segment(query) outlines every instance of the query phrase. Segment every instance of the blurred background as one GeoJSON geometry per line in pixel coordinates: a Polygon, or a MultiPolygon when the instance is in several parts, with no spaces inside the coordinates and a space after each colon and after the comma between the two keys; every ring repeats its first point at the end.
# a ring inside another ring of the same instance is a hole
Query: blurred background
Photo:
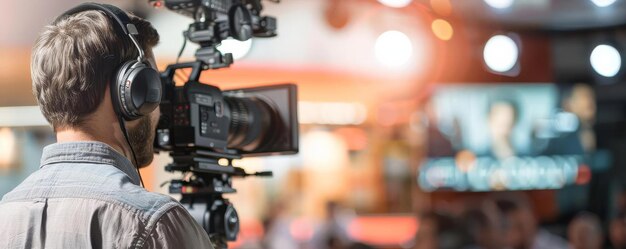
{"type": "MultiPolygon", "coordinates": [[[[237,179],[234,184],[239,193],[227,196],[238,209],[243,229],[231,248],[558,248],[626,248],[626,79],[622,63],[626,41],[626,0],[283,0],[280,4],[264,1],[265,13],[278,19],[278,36],[274,38],[223,42],[220,50],[233,53],[236,61],[230,68],[203,72],[201,81],[226,89],[282,83],[296,83],[299,88],[300,153],[296,155],[243,159],[234,163],[250,171],[273,170],[274,178],[237,179]]],[[[0,195],[4,195],[39,167],[42,147],[55,142],[54,134],[41,114],[31,93],[29,64],[31,48],[39,32],[59,14],[81,2],[74,0],[34,1],[0,1],[0,195]]],[[[106,1],[150,20],[162,37],[154,52],[161,70],[174,61],[183,42],[182,32],[193,20],[164,9],[155,9],[146,1],[106,1]]],[[[141,172],[148,190],[167,194],[165,182],[177,176],[163,171],[170,158],[163,154],[141,172]]],[[[193,60],[194,44],[188,44],[181,60],[193,60]]]]}

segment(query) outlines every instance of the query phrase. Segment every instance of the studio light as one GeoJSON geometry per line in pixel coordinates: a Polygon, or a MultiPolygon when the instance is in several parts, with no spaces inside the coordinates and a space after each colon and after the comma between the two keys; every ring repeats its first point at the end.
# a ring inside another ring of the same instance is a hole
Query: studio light
{"type": "Polygon", "coordinates": [[[240,59],[244,57],[248,54],[251,49],[252,45],[252,39],[247,40],[245,41],[241,41],[233,39],[222,40],[220,47],[219,45],[218,50],[223,53],[232,53],[234,61],[240,59]]]}
{"type": "Polygon", "coordinates": [[[617,1],[618,0],[591,0],[596,6],[601,7],[606,7],[611,5],[617,1]]]}
{"type": "Polygon", "coordinates": [[[514,1],[515,0],[484,0],[486,4],[493,8],[498,9],[505,9],[511,7],[514,1]]]}
{"type": "Polygon", "coordinates": [[[442,40],[447,41],[451,39],[454,33],[454,31],[450,23],[445,20],[441,19],[437,19],[432,22],[431,26],[432,30],[436,37],[442,40]]]}
{"type": "Polygon", "coordinates": [[[377,0],[382,4],[390,7],[399,8],[400,8],[408,6],[412,1],[413,0],[377,0]]]}
{"type": "Polygon", "coordinates": [[[378,37],[375,46],[375,55],[381,64],[391,68],[398,68],[403,66],[409,62],[412,56],[413,50],[413,46],[411,41],[407,35],[399,31],[392,30],[385,32],[378,37]]]}
{"type": "Polygon", "coordinates": [[[621,67],[621,56],[617,49],[609,45],[603,44],[595,47],[592,52],[590,56],[590,62],[592,67],[596,72],[602,76],[607,77],[614,77],[619,71],[621,67]]]}
{"type": "Polygon", "coordinates": [[[513,39],[508,36],[502,35],[496,35],[489,39],[486,44],[484,48],[483,54],[485,63],[488,68],[496,72],[503,73],[507,72],[513,69],[517,63],[519,55],[519,49],[517,45],[513,39]]]}

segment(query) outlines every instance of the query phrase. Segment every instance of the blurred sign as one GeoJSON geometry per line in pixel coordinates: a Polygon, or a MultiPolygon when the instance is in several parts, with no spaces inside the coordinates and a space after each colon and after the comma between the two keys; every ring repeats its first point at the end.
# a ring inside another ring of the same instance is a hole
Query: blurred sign
{"type": "Polygon", "coordinates": [[[582,156],[541,156],[539,157],[513,157],[503,160],[498,160],[487,157],[476,158],[472,167],[461,166],[454,158],[442,158],[429,160],[421,167],[418,177],[419,187],[426,191],[445,189],[459,191],[487,191],[510,190],[558,189],[564,186],[577,183],[579,172],[590,169],[582,163],[582,156]]]}

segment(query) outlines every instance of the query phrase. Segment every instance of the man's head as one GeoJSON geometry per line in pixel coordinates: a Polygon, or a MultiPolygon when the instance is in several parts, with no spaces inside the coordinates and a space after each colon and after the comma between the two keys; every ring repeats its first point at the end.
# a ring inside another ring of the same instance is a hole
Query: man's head
{"type": "Polygon", "coordinates": [[[472,207],[465,211],[463,218],[469,232],[473,238],[477,246],[486,249],[493,249],[502,248],[503,246],[502,222],[499,211],[495,203],[490,200],[485,200],[477,206],[472,207]]]}
{"type": "Polygon", "coordinates": [[[595,94],[593,89],[589,85],[581,83],[579,83],[564,91],[562,103],[563,107],[566,111],[574,113],[578,117],[582,123],[588,124],[592,124],[594,122],[596,113],[595,94]]]}
{"type": "Polygon", "coordinates": [[[496,199],[495,203],[502,216],[502,229],[506,246],[510,248],[518,249],[531,248],[533,242],[537,231],[537,224],[533,213],[526,199],[521,196],[515,196],[511,197],[503,197],[496,199]]]}
{"type": "Polygon", "coordinates": [[[512,133],[518,119],[518,109],[516,104],[513,100],[502,98],[493,100],[489,103],[488,112],[488,120],[489,130],[493,139],[509,139],[512,133]]]}
{"type": "Polygon", "coordinates": [[[626,213],[620,212],[617,217],[612,220],[610,224],[609,231],[609,238],[613,247],[611,248],[622,249],[626,248],[626,213]]]}
{"type": "Polygon", "coordinates": [[[570,223],[568,227],[568,236],[571,249],[597,249],[602,248],[602,244],[604,239],[604,235],[602,229],[599,218],[595,215],[590,213],[581,213],[574,218],[570,223]]]}
{"type": "MultiPolygon", "coordinates": [[[[45,28],[38,39],[32,52],[31,69],[33,84],[33,92],[45,117],[57,133],[69,130],[78,130],[93,137],[100,137],[104,134],[118,138],[120,133],[117,123],[117,117],[113,109],[109,88],[111,81],[115,80],[117,70],[124,62],[136,59],[140,53],[130,39],[122,35],[112,21],[101,11],[89,10],[64,17],[45,28]]],[[[152,142],[159,113],[158,109],[149,115],[127,123],[130,142],[136,153],[138,164],[142,166],[149,164],[153,159],[152,142]]],[[[131,22],[137,27],[139,35],[135,36],[153,67],[156,67],[152,49],[158,42],[159,35],[149,22],[129,14],[131,22]]],[[[126,145],[119,143],[123,150],[126,150],[126,145]]]]}

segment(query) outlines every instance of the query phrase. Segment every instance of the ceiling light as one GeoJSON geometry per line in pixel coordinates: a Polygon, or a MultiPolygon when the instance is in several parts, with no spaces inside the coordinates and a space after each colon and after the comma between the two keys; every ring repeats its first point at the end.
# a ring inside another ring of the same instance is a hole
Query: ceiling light
{"type": "Polygon", "coordinates": [[[615,0],[591,0],[596,6],[601,7],[606,7],[610,5],[611,5],[617,1],[615,0]]]}
{"type": "Polygon", "coordinates": [[[485,63],[488,67],[490,69],[496,72],[502,73],[510,71],[517,63],[519,55],[519,49],[517,45],[513,39],[507,36],[503,35],[496,35],[489,39],[486,44],[484,48],[483,54],[485,63]]]}
{"type": "Polygon", "coordinates": [[[405,7],[409,5],[412,1],[413,0],[378,0],[380,3],[390,7],[399,8],[405,7]]]}
{"type": "Polygon", "coordinates": [[[616,75],[619,71],[621,67],[621,56],[617,49],[609,45],[602,44],[595,47],[592,52],[590,58],[590,62],[593,69],[599,74],[605,77],[612,77],[616,75]]]}
{"type": "Polygon", "coordinates": [[[488,4],[490,7],[498,9],[503,9],[511,7],[514,1],[515,0],[484,0],[486,4],[488,4]]]}
{"type": "Polygon", "coordinates": [[[409,62],[412,56],[413,50],[412,43],[408,36],[403,33],[398,31],[393,30],[385,32],[378,37],[376,41],[375,48],[375,55],[378,60],[384,65],[393,68],[397,68],[403,66],[409,62]]]}

